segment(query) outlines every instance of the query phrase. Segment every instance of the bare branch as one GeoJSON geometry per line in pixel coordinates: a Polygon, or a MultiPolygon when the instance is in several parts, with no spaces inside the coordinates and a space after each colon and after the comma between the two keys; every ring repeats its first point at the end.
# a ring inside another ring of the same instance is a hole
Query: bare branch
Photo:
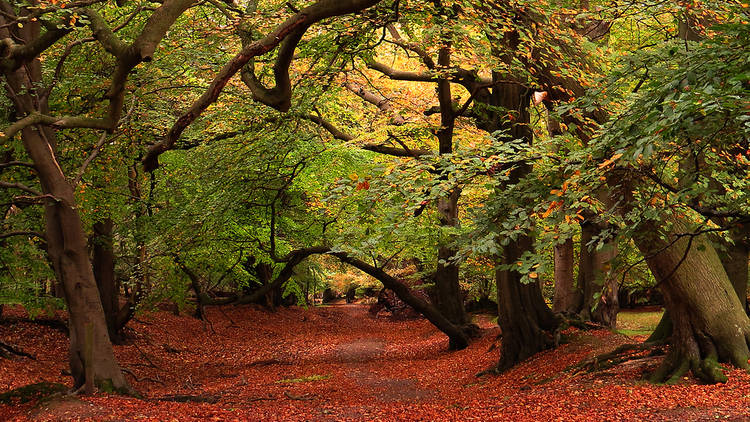
{"type": "Polygon", "coordinates": [[[39,196],[43,196],[42,193],[23,184],[19,183],[12,183],[8,182],[0,181],[0,187],[10,189],[16,189],[24,191],[33,195],[39,196]]]}

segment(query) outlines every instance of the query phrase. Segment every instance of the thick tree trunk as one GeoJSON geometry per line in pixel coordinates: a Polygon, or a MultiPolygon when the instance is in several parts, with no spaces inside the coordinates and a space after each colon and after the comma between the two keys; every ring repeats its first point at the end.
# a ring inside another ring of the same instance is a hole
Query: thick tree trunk
{"type": "Polygon", "coordinates": [[[750,322],[722,266],[719,256],[703,235],[696,237],[684,234],[689,232],[682,223],[676,220],[671,239],[664,240],[655,235],[655,230],[643,231],[654,235],[633,239],[647,258],[647,262],[659,283],[672,323],[672,332],[670,352],[661,366],[652,376],[652,381],[677,381],[687,370],[692,370],[695,375],[706,382],[717,382],[726,380],[717,362],[727,362],[744,369],[750,369],[749,360],[750,322]],[[683,234],[681,238],[675,241],[677,233],[683,234]]]}
{"type": "Polygon", "coordinates": [[[553,311],[557,313],[563,313],[574,314],[580,311],[583,301],[583,297],[582,293],[576,284],[574,276],[574,245],[572,239],[567,239],[564,243],[555,245],[554,248],[554,288],[553,311]]]}
{"type": "Polygon", "coordinates": [[[115,267],[115,259],[113,247],[113,222],[109,217],[102,221],[98,222],[93,225],[93,235],[91,239],[93,254],[92,252],[93,269],[105,317],[110,338],[113,343],[118,344],[122,341],[119,334],[120,327],[118,323],[119,311],[119,284],[115,276],[114,265],[115,267]]]}
{"type": "MultiPolygon", "coordinates": [[[[496,270],[498,308],[499,312],[498,322],[502,330],[501,357],[496,370],[501,372],[545,349],[551,348],[554,344],[554,338],[552,334],[558,325],[558,321],[543,299],[540,286],[538,281],[527,284],[521,283],[521,274],[515,271],[496,270]]],[[[525,251],[531,251],[533,247],[532,238],[523,236],[505,248],[501,264],[514,266],[525,251]]]]}
{"type": "Polygon", "coordinates": [[[36,166],[45,194],[51,195],[56,199],[47,201],[45,208],[46,231],[49,255],[58,279],[63,287],[69,315],[70,345],[69,356],[72,375],[76,389],[86,385],[86,390],[91,391],[94,385],[106,390],[130,391],[129,386],[115,358],[108,331],[108,327],[87,249],[86,238],[78,212],[72,188],[65,179],[48,144],[36,128],[28,128],[23,131],[24,145],[36,166]]]}
{"type": "MultiPolygon", "coordinates": [[[[500,372],[506,370],[525,359],[539,352],[554,346],[554,332],[560,323],[545,302],[538,282],[527,284],[521,284],[521,274],[511,269],[497,269],[496,276],[498,302],[498,323],[502,331],[501,356],[495,371],[500,372]]],[[[531,92],[528,88],[516,83],[500,82],[504,76],[496,73],[492,77],[497,82],[488,101],[493,108],[481,120],[480,127],[491,132],[501,129],[507,129],[507,139],[524,139],[530,144],[533,139],[533,134],[529,126],[530,119],[529,108],[531,92]],[[512,113],[512,121],[506,121],[507,113],[512,113]]],[[[521,236],[504,247],[499,264],[513,268],[525,251],[533,251],[533,240],[526,236],[521,236]]],[[[511,173],[508,186],[514,185],[531,171],[531,165],[525,164],[516,167],[511,173]]],[[[504,40],[513,45],[514,40],[504,40]]],[[[512,33],[511,38],[518,35],[512,33]]]]}

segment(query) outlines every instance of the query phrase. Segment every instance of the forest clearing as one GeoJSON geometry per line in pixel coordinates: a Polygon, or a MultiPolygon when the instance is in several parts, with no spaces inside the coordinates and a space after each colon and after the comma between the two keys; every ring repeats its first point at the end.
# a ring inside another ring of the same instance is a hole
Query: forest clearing
{"type": "MultiPolygon", "coordinates": [[[[252,420],[309,421],[419,420],[430,421],[481,420],[522,421],[672,421],[747,420],[750,407],[750,375],[740,370],[731,372],[727,384],[702,385],[690,377],[673,386],[651,385],[642,379],[658,362],[658,356],[632,361],[630,365],[592,374],[567,372],[568,368],[590,355],[605,352],[634,339],[602,329],[590,331],[572,330],[570,343],[538,355],[499,377],[475,376],[495,361],[494,346],[499,330],[487,314],[474,317],[482,329],[481,337],[465,350],[450,352],[445,338],[424,319],[400,320],[369,315],[366,305],[341,303],[327,307],[282,309],[273,313],[252,305],[221,310],[208,308],[207,325],[187,316],[176,316],[164,311],[149,314],[131,324],[132,343],[114,348],[119,361],[128,369],[130,382],[144,397],[140,399],[101,394],[88,397],[60,396],[13,406],[0,405],[0,414],[14,421],[108,421],[131,420],[158,421],[252,420]]],[[[37,358],[0,361],[2,373],[15,375],[2,378],[1,391],[42,381],[69,384],[70,378],[62,374],[66,369],[66,342],[63,334],[51,328],[20,322],[13,330],[6,324],[0,325],[0,336],[12,339],[37,358]]]]}

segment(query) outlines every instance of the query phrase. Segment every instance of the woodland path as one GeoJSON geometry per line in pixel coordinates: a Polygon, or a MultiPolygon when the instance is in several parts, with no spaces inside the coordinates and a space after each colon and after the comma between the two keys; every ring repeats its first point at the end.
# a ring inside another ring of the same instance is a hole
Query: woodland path
{"type": "MultiPolygon", "coordinates": [[[[487,316],[476,317],[484,335],[464,351],[448,352],[446,338],[425,320],[396,321],[371,316],[364,305],[340,304],[312,309],[292,308],[272,312],[253,306],[208,308],[208,323],[162,311],[142,316],[132,326],[130,344],[115,347],[118,359],[132,374],[128,378],[145,399],[126,398],[106,395],[0,407],[0,420],[181,421],[229,420],[323,420],[430,420],[590,421],[595,420],[750,420],[750,376],[742,371],[731,372],[728,384],[713,386],[698,385],[689,379],[676,386],[654,386],[640,381],[643,372],[659,362],[654,358],[596,375],[571,375],[563,370],[593,352],[604,352],[629,339],[604,330],[572,334],[573,341],[553,351],[545,352],[500,376],[476,378],[475,374],[498,361],[495,339],[500,332],[487,316]],[[176,402],[189,397],[193,402],[176,402]]],[[[69,383],[69,377],[61,374],[66,368],[66,338],[59,330],[23,322],[0,324],[0,338],[34,354],[38,359],[0,359],[0,392],[41,381],[69,383]]]]}

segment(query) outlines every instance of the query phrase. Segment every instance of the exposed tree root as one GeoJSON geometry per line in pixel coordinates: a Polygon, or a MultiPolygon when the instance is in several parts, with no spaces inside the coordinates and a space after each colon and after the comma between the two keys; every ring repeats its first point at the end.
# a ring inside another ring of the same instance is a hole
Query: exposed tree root
{"type": "Polygon", "coordinates": [[[663,355],[664,351],[661,346],[664,346],[664,341],[657,342],[650,342],[630,344],[625,344],[620,346],[608,353],[600,354],[582,361],[577,364],[570,367],[566,370],[575,374],[586,372],[594,372],[608,369],[628,361],[644,358],[644,352],[649,351],[646,356],[654,356],[663,355]]]}
{"type": "Polygon", "coordinates": [[[678,353],[670,353],[660,366],[649,378],[649,382],[672,384],[679,382],[690,369],[696,377],[702,381],[709,384],[722,383],[726,382],[727,378],[714,355],[703,359],[678,353]]]}

